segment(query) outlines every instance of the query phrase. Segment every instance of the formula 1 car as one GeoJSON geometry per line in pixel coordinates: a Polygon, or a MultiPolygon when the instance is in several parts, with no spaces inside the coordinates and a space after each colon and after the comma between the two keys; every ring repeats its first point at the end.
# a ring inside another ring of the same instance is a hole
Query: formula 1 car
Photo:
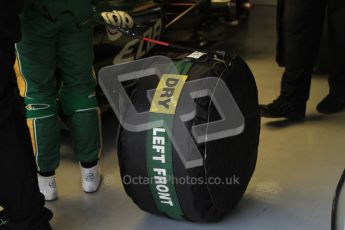
{"type": "MultiPolygon", "coordinates": [[[[94,8],[95,17],[101,16],[109,21],[115,21],[117,25],[126,28],[133,28],[147,37],[154,39],[160,39],[182,43],[187,43],[193,47],[199,47],[209,43],[209,38],[213,31],[209,29],[215,26],[211,24],[219,24],[218,19],[232,21],[243,21],[248,17],[251,4],[246,0],[237,0],[234,2],[231,0],[176,0],[172,1],[152,0],[125,0],[127,1],[115,0],[110,1],[100,1],[94,8]],[[187,35],[182,31],[189,31],[187,35]],[[203,34],[202,30],[208,31],[203,34]],[[104,12],[114,12],[110,14],[104,12]]],[[[151,54],[154,48],[154,44],[144,42],[121,34],[118,30],[100,25],[94,26],[94,45],[95,61],[94,66],[96,71],[105,66],[113,64],[117,64],[138,59],[151,54]]],[[[218,34],[214,37],[220,38],[218,34]]]]}
{"type": "MultiPolygon", "coordinates": [[[[248,16],[251,5],[247,0],[138,0],[104,0],[98,2],[94,7],[94,18],[103,23],[95,23],[93,44],[95,57],[94,66],[96,74],[102,68],[110,65],[123,63],[139,59],[154,54],[157,50],[156,45],[152,43],[123,34],[116,28],[111,28],[106,24],[114,24],[122,28],[127,28],[133,30],[147,38],[154,39],[161,39],[165,41],[174,42],[188,46],[192,49],[205,48],[209,45],[218,41],[223,37],[222,30],[218,31],[213,29],[223,22],[236,22],[245,21],[248,16]]],[[[108,104],[104,98],[101,90],[97,88],[97,93],[102,110],[107,110],[108,104]]],[[[125,88],[129,88],[136,83],[128,82],[125,88]]]]}

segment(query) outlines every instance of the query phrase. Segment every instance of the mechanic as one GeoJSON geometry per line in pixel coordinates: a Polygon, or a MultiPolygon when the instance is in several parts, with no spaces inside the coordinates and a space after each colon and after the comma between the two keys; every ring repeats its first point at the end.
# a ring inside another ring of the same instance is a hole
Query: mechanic
{"type": "Polygon", "coordinates": [[[280,96],[274,101],[267,105],[261,105],[261,110],[262,116],[267,117],[279,118],[282,117],[294,120],[299,120],[305,118],[306,107],[306,103],[309,98],[312,72],[318,52],[319,46],[326,10],[327,10],[329,46],[330,50],[331,74],[329,78],[329,84],[330,88],[329,93],[317,106],[317,110],[321,113],[329,114],[342,111],[345,107],[345,5],[345,1],[341,0],[306,0],[302,1],[298,0],[280,0],[280,4],[283,9],[283,17],[282,22],[284,45],[284,56],[285,71],[282,78],[280,96]]]}
{"type": "Polygon", "coordinates": [[[44,197],[39,191],[36,168],[28,129],[26,125],[23,105],[20,100],[13,67],[15,60],[15,42],[19,41],[20,37],[20,29],[19,14],[23,8],[24,0],[15,0],[7,2],[0,7],[0,106],[2,110],[0,114],[0,179],[1,183],[0,194],[0,205],[6,209],[2,210],[0,206],[0,229],[29,230],[29,229],[42,230],[47,230],[51,229],[48,221],[52,218],[52,214],[48,209],[44,208],[44,197]]]}
{"type": "Polygon", "coordinates": [[[100,113],[95,92],[96,80],[92,65],[93,61],[92,32],[91,26],[80,26],[81,22],[92,17],[92,9],[91,0],[31,0],[30,4],[26,4],[21,19],[23,39],[16,45],[19,74],[17,76],[20,86],[20,91],[25,100],[27,121],[30,131],[37,164],[40,191],[44,194],[46,200],[57,200],[57,189],[55,181],[55,171],[59,165],[60,147],[60,124],[57,114],[59,104],[64,112],[68,116],[74,147],[74,152],[80,163],[82,187],[85,192],[96,192],[101,182],[101,177],[98,163],[101,151],[101,138],[100,113]],[[62,81],[61,87],[57,88],[58,79],[62,81]]]}

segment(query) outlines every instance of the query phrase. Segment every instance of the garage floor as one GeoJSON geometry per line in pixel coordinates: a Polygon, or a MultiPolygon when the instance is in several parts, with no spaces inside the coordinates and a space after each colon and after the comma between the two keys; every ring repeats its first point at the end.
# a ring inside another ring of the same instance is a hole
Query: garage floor
{"type": "MultiPolygon", "coordinates": [[[[120,180],[115,148],[115,139],[117,123],[114,115],[110,112],[105,115],[103,121],[104,152],[101,164],[104,176],[103,185],[98,193],[91,195],[84,194],[80,189],[79,167],[74,159],[73,152],[67,135],[62,146],[62,158],[61,165],[57,172],[57,183],[59,191],[59,200],[47,204],[54,212],[53,227],[57,230],[87,230],[96,229],[100,230],[129,229],[166,229],[191,229],[272,230],[325,230],[330,228],[330,218],[332,198],[336,184],[345,165],[345,113],[330,116],[326,116],[316,113],[315,106],[328,93],[327,78],[323,76],[315,76],[312,85],[311,96],[308,109],[308,117],[304,123],[290,124],[283,120],[263,119],[261,141],[257,169],[246,194],[236,209],[222,223],[212,224],[195,224],[168,220],[145,213],[138,209],[124,193],[120,180]]],[[[243,56],[252,69],[256,78],[262,103],[270,102],[278,95],[280,77],[283,70],[274,63],[275,49],[275,7],[256,7],[253,11],[248,25],[244,28],[229,29],[227,43],[243,56]]]]}

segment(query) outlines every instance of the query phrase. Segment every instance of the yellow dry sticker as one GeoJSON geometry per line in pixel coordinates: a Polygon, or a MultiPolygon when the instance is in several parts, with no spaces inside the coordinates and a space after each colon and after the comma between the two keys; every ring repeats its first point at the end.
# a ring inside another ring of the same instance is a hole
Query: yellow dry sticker
{"type": "Polygon", "coordinates": [[[184,85],[188,77],[187,75],[165,74],[163,74],[157,87],[155,91],[154,97],[151,104],[150,112],[156,113],[169,114],[175,114],[175,112],[180,95],[184,85]]]}

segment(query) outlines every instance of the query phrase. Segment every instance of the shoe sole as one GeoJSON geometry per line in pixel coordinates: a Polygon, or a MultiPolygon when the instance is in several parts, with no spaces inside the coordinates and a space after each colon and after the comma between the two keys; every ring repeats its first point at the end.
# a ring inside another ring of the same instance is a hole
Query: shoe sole
{"type": "Polygon", "coordinates": [[[56,197],[52,199],[46,199],[45,197],[45,201],[50,202],[52,202],[58,200],[58,197],[56,197]]]}
{"type": "Polygon", "coordinates": [[[345,111],[345,108],[339,109],[340,110],[330,111],[323,111],[317,108],[316,109],[317,111],[322,114],[327,114],[328,115],[333,114],[340,113],[345,111]]]}
{"type": "Polygon", "coordinates": [[[288,119],[292,121],[300,121],[305,119],[305,115],[301,115],[289,116],[284,116],[272,115],[267,113],[261,112],[261,117],[268,118],[284,118],[288,119]]]}

